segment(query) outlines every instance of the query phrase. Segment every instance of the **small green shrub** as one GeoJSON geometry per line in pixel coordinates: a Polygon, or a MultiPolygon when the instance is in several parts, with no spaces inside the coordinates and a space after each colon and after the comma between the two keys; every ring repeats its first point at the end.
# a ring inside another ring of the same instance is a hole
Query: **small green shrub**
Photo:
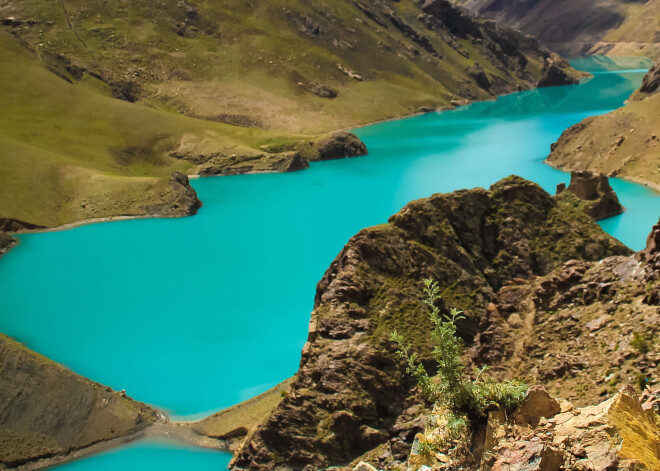
{"type": "Polygon", "coordinates": [[[390,337],[398,346],[397,355],[406,361],[407,366],[406,370],[416,380],[425,399],[434,403],[440,403],[455,414],[457,428],[461,426],[461,412],[473,418],[485,416],[489,410],[498,409],[511,410],[521,403],[528,388],[522,381],[506,381],[500,382],[491,378],[481,379],[482,374],[488,369],[484,367],[477,371],[477,377],[473,380],[468,377],[461,359],[462,343],[456,332],[456,321],[463,319],[462,311],[452,308],[448,316],[442,315],[436,305],[436,301],[440,298],[438,283],[431,280],[426,280],[424,291],[427,296],[424,302],[429,308],[429,316],[433,324],[431,335],[433,346],[432,355],[438,366],[438,375],[434,378],[430,377],[423,365],[417,361],[417,354],[412,352],[411,344],[407,344],[403,336],[394,331],[390,337]]]}
{"type": "Polygon", "coordinates": [[[630,345],[635,349],[644,354],[649,352],[649,347],[648,342],[646,338],[643,334],[639,334],[638,332],[633,332],[633,338],[630,345]]]}

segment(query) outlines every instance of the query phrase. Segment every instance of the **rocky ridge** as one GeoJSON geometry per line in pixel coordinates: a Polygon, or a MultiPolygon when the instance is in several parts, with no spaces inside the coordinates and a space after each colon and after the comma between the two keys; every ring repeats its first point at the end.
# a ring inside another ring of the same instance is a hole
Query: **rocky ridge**
{"type": "Polygon", "coordinates": [[[281,172],[289,172],[307,169],[311,162],[362,156],[368,153],[367,146],[352,133],[340,131],[319,138],[315,140],[284,145],[268,146],[262,146],[263,152],[251,154],[237,154],[217,153],[209,149],[207,140],[201,140],[191,137],[182,139],[178,148],[172,151],[170,155],[175,158],[189,161],[196,165],[195,172],[201,176],[234,175],[250,173],[281,172]]]}
{"type": "Polygon", "coordinates": [[[157,412],[145,405],[126,397],[125,393],[117,392],[79,376],[38,354],[29,350],[12,339],[0,334],[0,429],[0,469],[11,469],[43,459],[63,456],[96,443],[133,434],[144,429],[158,420],[157,412]]]}
{"type": "Polygon", "coordinates": [[[434,196],[411,203],[390,219],[388,224],[363,230],[351,239],[332,264],[318,285],[308,341],[303,350],[300,368],[289,393],[266,422],[248,437],[232,463],[232,468],[267,469],[282,467],[315,469],[335,465],[345,465],[367,452],[379,450],[389,462],[405,461],[415,435],[420,429],[420,407],[410,379],[394,355],[394,347],[388,340],[389,333],[396,328],[412,341],[422,360],[429,360],[428,319],[420,301],[420,281],[426,278],[437,279],[445,292],[443,309],[455,306],[466,310],[467,321],[459,325],[459,331],[468,341],[479,332],[479,325],[488,316],[486,308],[497,292],[508,280],[542,275],[571,259],[599,260],[607,256],[628,254],[629,250],[603,232],[583,211],[582,203],[569,193],[551,197],[536,185],[515,176],[496,183],[490,190],[478,189],[434,196]]]}
{"type": "MultiPolygon", "coordinates": [[[[655,341],[660,322],[660,220],[650,234],[645,249],[631,256],[610,257],[598,262],[570,261],[546,276],[528,280],[515,280],[502,287],[490,306],[474,345],[468,352],[475,365],[489,364],[495,368],[489,372],[502,379],[525,378],[528,384],[545,384],[548,388],[533,385],[519,408],[512,413],[491,411],[486,422],[472,424],[473,428],[456,437],[449,434],[446,411],[439,404],[423,413],[423,430],[416,434],[411,453],[406,463],[395,462],[388,452],[370,453],[360,458],[383,469],[405,469],[417,471],[434,471],[455,469],[478,470],[558,471],[562,469],[585,471],[606,470],[657,470],[660,465],[660,350],[655,341]],[[562,399],[553,398],[548,390],[562,399]]],[[[376,468],[364,461],[355,466],[354,471],[372,471],[376,468]]]]}
{"type": "Polygon", "coordinates": [[[546,163],[567,171],[587,171],[615,176],[641,183],[660,191],[660,93],[657,93],[660,80],[660,67],[656,64],[645,77],[641,89],[634,94],[625,106],[606,115],[588,118],[566,130],[552,147],[546,163]]]}

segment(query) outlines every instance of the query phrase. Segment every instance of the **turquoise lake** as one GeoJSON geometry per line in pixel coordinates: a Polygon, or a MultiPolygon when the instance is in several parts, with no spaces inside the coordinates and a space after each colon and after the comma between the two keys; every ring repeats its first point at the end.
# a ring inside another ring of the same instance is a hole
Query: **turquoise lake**
{"type": "MultiPolygon", "coordinates": [[[[517,174],[536,182],[553,194],[557,183],[569,181],[569,175],[543,164],[551,145],[566,128],[589,116],[615,110],[639,85],[650,60],[591,58],[574,62],[575,67],[592,72],[595,77],[579,85],[522,92],[451,111],[377,124],[355,130],[368,146],[369,156],[313,164],[309,170],[286,174],[268,174],[199,179],[192,182],[205,206],[190,218],[133,220],[90,225],[64,231],[20,236],[21,244],[0,260],[0,331],[83,375],[168,411],[174,416],[199,417],[254,396],[296,373],[318,280],[349,238],[362,228],[381,223],[413,199],[462,188],[487,187],[506,175],[517,174]]],[[[190,451],[160,443],[143,443],[63,466],[72,469],[146,469],[191,469],[222,468],[229,459],[223,454],[190,451]],[[175,465],[178,455],[194,455],[199,466],[175,465]]],[[[619,180],[611,181],[627,211],[623,215],[603,221],[601,226],[634,249],[640,249],[660,213],[660,196],[644,187],[619,180]]]]}
{"type": "Polygon", "coordinates": [[[179,444],[173,441],[157,440],[131,443],[120,448],[109,450],[89,457],[56,467],[60,471],[107,471],[130,470],[141,471],[151,469],[161,471],[180,471],[184,470],[205,471],[220,471],[226,468],[231,458],[230,454],[216,451],[190,447],[179,444]]]}

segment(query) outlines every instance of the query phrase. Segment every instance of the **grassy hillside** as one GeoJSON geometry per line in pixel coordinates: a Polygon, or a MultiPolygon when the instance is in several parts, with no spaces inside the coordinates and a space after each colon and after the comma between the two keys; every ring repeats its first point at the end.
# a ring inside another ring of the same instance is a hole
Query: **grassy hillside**
{"type": "Polygon", "coordinates": [[[566,64],[532,39],[472,17],[443,0],[430,1],[423,8],[411,0],[393,3],[329,1],[322,5],[309,1],[276,0],[271,2],[143,0],[127,2],[116,0],[0,0],[0,109],[0,166],[0,216],[50,227],[83,219],[123,215],[181,215],[169,178],[172,172],[219,174],[302,169],[309,158],[297,155],[296,143],[314,141],[320,133],[445,105],[456,99],[477,100],[536,85],[553,67],[568,70],[566,64]]]}
{"type": "Polygon", "coordinates": [[[524,0],[453,0],[458,4],[484,15],[538,37],[547,46],[561,53],[572,55],[580,55],[585,53],[619,55],[643,55],[654,58],[660,58],[660,0],[543,0],[531,2],[524,0]]]}
{"type": "Polygon", "coordinates": [[[422,12],[416,2],[349,2],[338,0],[324,2],[280,0],[266,2],[143,0],[125,2],[110,0],[87,2],[80,0],[19,0],[6,3],[2,15],[13,18],[11,29],[52,65],[73,77],[85,71],[98,75],[119,95],[178,110],[186,114],[245,125],[300,132],[321,132],[417,111],[418,107],[446,105],[453,98],[483,99],[503,91],[536,84],[545,56],[533,43],[524,44],[522,37],[510,38],[504,33],[490,32],[468,19],[466,31],[453,31],[441,21],[432,31],[418,19],[422,12]],[[493,91],[484,90],[465,70],[477,61],[493,79],[493,91]],[[522,67],[517,63],[520,53],[527,55],[529,63],[522,67]],[[324,97],[323,86],[338,94],[335,98],[324,97]],[[512,63],[502,56],[510,54],[512,63]]]}
{"type": "Polygon", "coordinates": [[[205,145],[216,152],[257,153],[262,145],[280,144],[287,141],[287,137],[255,129],[241,128],[187,117],[114,99],[96,91],[98,84],[92,76],[74,84],[63,80],[42,67],[32,54],[7,32],[0,30],[0,82],[4,85],[0,98],[0,160],[3,170],[0,174],[0,218],[10,218],[46,226],[52,226],[88,218],[127,214],[150,214],[149,207],[165,202],[169,187],[169,176],[175,170],[187,172],[194,168],[194,163],[169,157],[162,151],[177,146],[183,137],[205,139],[205,145]]]}
{"type": "Polygon", "coordinates": [[[660,192],[660,62],[646,74],[642,88],[633,95],[632,101],[623,107],[606,115],[589,118],[565,131],[553,149],[547,160],[548,163],[566,170],[588,170],[617,176],[648,185],[660,192]]]}

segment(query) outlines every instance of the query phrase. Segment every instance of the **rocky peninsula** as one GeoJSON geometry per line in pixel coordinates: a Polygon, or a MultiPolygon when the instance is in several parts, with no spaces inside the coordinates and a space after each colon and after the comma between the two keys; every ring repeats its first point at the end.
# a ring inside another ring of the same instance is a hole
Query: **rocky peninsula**
{"type": "Polygon", "coordinates": [[[427,278],[438,280],[444,293],[444,308],[457,307],[465,310],[467,319],[459,325],[459,332],[469,343],[478,335],[499,290],[512,280],[526,280],[545,275],[570,260],[597,261],[609,256],[631,254],[627,248],[603,232],[585,212],[581,201],[568,192],[552,197],[535,184],[516,177],[510,177],[497,183],[488,190],[478,189],[437,195],[410,203],[384,225],[366,229],[353,237],[331,265],[318,286],[308,341],[303,350],[301,365],[288,394],[265,423],[249,436],[232,463],[233,468],[266,469],[281,465],[297,469],[344,465],[375,450],[392,463],[405,461],[415,435],[420,429],[423,408],[388,336],[395,329],[406,334],[423,362],[428,360],[430,325],[420,299],[420,280],[427,278]]]}

